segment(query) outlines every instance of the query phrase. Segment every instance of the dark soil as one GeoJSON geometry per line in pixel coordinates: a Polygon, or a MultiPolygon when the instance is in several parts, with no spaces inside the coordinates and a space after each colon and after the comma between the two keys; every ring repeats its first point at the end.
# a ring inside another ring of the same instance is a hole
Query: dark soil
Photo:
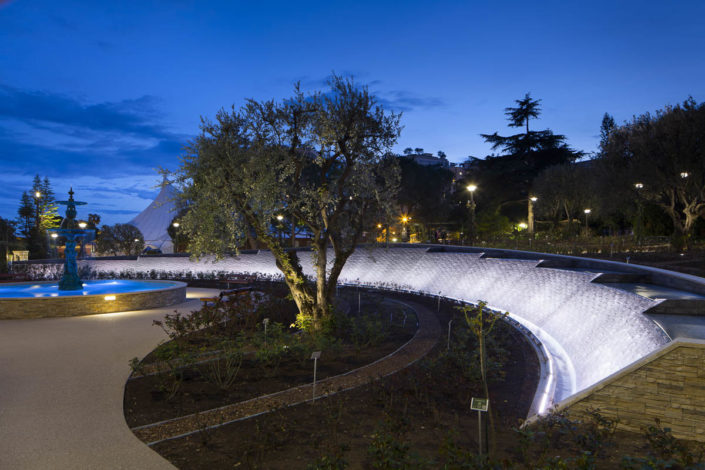
{"type": "MultiPolygon", "coordinates": [[[[368,450],[376,435],[378,442],[385,428],[394,429],[395,439],[425,458],[435,458],[444,439],[450,436],[460,447],[477,450],[477,414],[468,408],[471,396],[482,396],[477,384],[457,376],[443,373],[433,359],[446,347],[442,340],[429,357],[398,373],[360,388],[318,400],[314,405],[304,404],[234,423],[209,431],[202,431],[190,436],[157,444],[153,448],[179,468],[200,469],[237,468],[302,469],[320,457],[341,455],[349,464],[349,468],[370,468],[368,450]]],[[[512,435],[511,428],[527,415],[538,382],[538,362],[532,348],[519,333],[502,323],[500,327],[508,354],[504,369],[505,379],[492,384],[491,391],[498,433],[496,440],[500,443],[512,435]]],[[[451,304],[443,306],[440,317],[443,325],[454,311],[451,304]]],[[[435,311],[435,301],[427,300],[428,306],[435,311]]]]}
{"type": "MultiPolygon", "coordinates": [[[[276,367],[264,367],[252,359],[245,358],[242,363],[237,382],[228,390],[221,390],[211,383],[203,379],[208,365],[204,364],[186,373],[178,394],[173,400],[167,400],[164,393],[160,391],[160,377],[155,375],[131,379],[126,383],[124,399],[124,410],[127,423],[131,427],[139,426],[247,400],[256,397],[311,382],[313,374],[313,361],[284,360],[276,367]]],[[[414,336],[411,322],[406,330],[396,329],[383,343],[373,347],[358,349],[350,345],[343,346],[337,351],[323,354],[317,368],[317,379],[321,380],[327,377],[338,375],[372,362],[393,352],[414,336]]]]}

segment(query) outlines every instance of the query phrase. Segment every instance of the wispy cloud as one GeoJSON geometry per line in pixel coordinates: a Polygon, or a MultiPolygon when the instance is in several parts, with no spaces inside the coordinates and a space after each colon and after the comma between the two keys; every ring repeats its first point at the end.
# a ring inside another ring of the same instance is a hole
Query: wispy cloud
{"type": "Polygon", "coordinates": [[[130,135],[163,138],[171,137],[170,133],[154,120],[161,117],[158,111],[159,99],[150,95],[145,95],[136,99],[90,104],[86,104],[73,97],[56,93],[20,89],[0,83],[0,117],[21,121],[31,125],[39,125],[44,122],[66,127],[73,127],[96,131],[129,133],[130,135]]]}
{"type": "Polygon", "coordinates": [[[30,189],[33,175],[49,176],[57,193],[65,192],[72,185],[78,197],[91,203],[90,212],[105,214],[108,221],[127,221],[146,207],[156,194],[155,185],[161,180],[156,171],[160,166],[175,169],[183,146],[191,136],[174,133],[163,122],[159,99],[149,95],[114,102],[88,103],[74,97],[57,93],[22,89],[0,84],[0,199],[0,216],[14,218],[22,191],[30,189]]]}
{"type": "Polygon", "coordinates": [[[383,107],[398,111],[404,111],[425,110],[445,107],[446,103],[440,98],[436,97],[423,96],[407,91],[397,90],[386,92],[380,92],[376,94],[377,100],[383,107]]]}
{"type": "MultiPolygon", "coordinates": [[[[339,73],[335,72],[340,77],[353,79],[359,86],[366,86],[375,97],[378,103],[385,108],[396,111],[402,111],[407,112],[417,110],[425,110],[444,107],[447,105],[440,97],[425,96],[404,90],[383,90],[385,84],[380,80],[364,81],[364,75],[350,71],[344,71],[339,73]]],[[[328,86],[333,74],[322,77],[299,76],[291,82],[297,82],[301,84],[302,89],[309,91],[321,91],[326,94],[328,86]]]]}

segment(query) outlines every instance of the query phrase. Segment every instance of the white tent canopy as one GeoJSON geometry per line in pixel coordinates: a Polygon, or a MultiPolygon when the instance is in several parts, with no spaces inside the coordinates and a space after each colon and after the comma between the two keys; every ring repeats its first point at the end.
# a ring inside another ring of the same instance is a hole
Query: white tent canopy
{"type": "Polygon", "coordinates": [[[145,244],[145,248],[157,249],[164,253],[173,253],[174,247],[167,230],[172,221],[178,214],[178,207],[177,200],[179,193],[166,179],[163,180],[161,190],[155,200],[143,211],[128,223],[138,228],[141,232],[144,238],[145,244]]]}

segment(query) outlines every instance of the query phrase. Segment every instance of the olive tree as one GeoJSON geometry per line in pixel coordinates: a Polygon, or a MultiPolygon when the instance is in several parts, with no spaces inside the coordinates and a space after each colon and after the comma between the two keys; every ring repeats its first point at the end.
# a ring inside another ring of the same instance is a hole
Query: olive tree
{"type": "Polygon", "coordinates": [[[385,112],[364,87],[360,88],[351,80],[333,76],[327,93],[305,94],[296,86],[292,97],[281,102],[249,100],[242,109],[220,110],[213,121],[202,119],[201,132],[187,147],[180,167],[174,176],[189,209],[181,220],[181,228],[189,240],[189,249],[194,257],[215,253],[217,259],[242,246],[252,237],[270,249],[298,308],[301,323],[317,329],[329,314],[337,280],[346,261],[353,252],[372,215],[391,209],[398,186],[399,172],[396,161],[389,152],[400,134],[399,115],[385,112]],[[276,221],[283,217],[290,223],[303,224],[311,235],[315,278],[309,279],[303,272],[297,251],[286,249],[286,242],[275,234],[276,221]]]}

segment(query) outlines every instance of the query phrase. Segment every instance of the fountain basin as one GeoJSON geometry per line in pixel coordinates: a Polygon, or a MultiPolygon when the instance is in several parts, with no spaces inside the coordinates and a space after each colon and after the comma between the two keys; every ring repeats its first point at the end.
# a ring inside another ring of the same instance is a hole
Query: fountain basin
{"type": "Polygon", "coordinates": [[[97,281],[83,281],[83,289],[70,291],[58,290],[58,281],[11,283],[0,286],[0,319],[18,319],[75,316],[126,311],[141,310],[172,305],[184,302],[186,297],[186,284],[178,281],[112,280],[99,280],[97,281]]]}

